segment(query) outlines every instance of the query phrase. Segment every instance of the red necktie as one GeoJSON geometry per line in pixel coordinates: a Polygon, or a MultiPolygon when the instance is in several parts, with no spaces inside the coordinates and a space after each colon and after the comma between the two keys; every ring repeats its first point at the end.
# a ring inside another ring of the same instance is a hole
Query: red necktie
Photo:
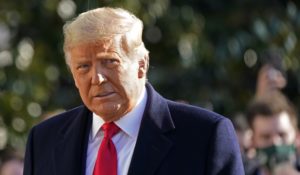
{"type": "Polygon", "coordinates": [[[108,123],[103,124],[102,129],[104,132],[104,137],[99,148],[97,158],[95,164],[93,175],[117,175],[117,154],[116,149],[113,142],[112,142],[111,138],[120,130],[118,126],[117,126],[112,122],[108,123]]]}

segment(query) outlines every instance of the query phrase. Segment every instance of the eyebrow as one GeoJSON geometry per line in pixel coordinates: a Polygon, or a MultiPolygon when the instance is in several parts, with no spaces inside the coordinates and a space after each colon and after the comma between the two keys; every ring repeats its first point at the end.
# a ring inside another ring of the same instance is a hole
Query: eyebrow
{"type": "Polygon", "coordinates": [[[120,59],[122,57],[116,52],[108,52],[110,53],[104,52],[99,52],[101,53],[97,53],[96,56],[98,58],[104,58],[102,57],[109,58],[116,58],[120,59]]]}
{"type": "Polygon", "coordinates": [[[75,60],[74,61],[73,59],[74,65],[84,64],[90,61],[90,60],[85,57],[79,57],[75,60]]]}

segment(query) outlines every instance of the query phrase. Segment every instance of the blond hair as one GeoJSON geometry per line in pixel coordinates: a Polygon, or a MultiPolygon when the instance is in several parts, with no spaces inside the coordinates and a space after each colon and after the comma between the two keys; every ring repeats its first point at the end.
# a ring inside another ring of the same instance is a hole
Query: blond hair
{"type": "Polygon", "coordinates": [[[78,17],[71,21],[66,23],[63,28],[64,32],[64,49],[66,61],[69,66],[69,57],[68,51],[73,47],[80,44],[91,43],[96,43],[100,41],[109,39],[114,41],[119,44],[119,53],[125,55],[130,58],[135,57],[145,57],[146,55],[148,65],[148,51],[145,47],[142,38],[143,25],[142,21],[135,16],[131,13],[126,10],[119,8],[102,7],[85,12],[80,14],[78,17]]]}

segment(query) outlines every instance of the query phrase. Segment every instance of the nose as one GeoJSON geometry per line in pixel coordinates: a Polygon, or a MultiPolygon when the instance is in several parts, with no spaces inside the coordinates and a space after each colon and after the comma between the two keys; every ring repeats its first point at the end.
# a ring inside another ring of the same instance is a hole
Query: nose
{"type": "Polygon", "coordinates": [[[96,67],[93,72],[92,80],[92,84],[95,85],[99,85],[106,81],[107,80],[103,73],[98,69],[96,67]]]}
{"type": "Polygon", "coordinates": [[[283,144],[282,138],[278,135],[274,135],[272,138],[272,144],[275,145],[279,145],[283,144]]]}

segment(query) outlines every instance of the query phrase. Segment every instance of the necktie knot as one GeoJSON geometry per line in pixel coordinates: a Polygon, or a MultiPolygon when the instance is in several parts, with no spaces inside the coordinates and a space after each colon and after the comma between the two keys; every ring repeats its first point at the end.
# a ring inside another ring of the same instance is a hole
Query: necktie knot
{"type": "Polygon", "coordinates": [[[114,122],[110,122],[108,123],[104,123],[102,127],[102,129],[104,132],[104,137],[109,138],[107,139],[111,139],[114,135],[118,133],[120,129],[114,122]]]}

